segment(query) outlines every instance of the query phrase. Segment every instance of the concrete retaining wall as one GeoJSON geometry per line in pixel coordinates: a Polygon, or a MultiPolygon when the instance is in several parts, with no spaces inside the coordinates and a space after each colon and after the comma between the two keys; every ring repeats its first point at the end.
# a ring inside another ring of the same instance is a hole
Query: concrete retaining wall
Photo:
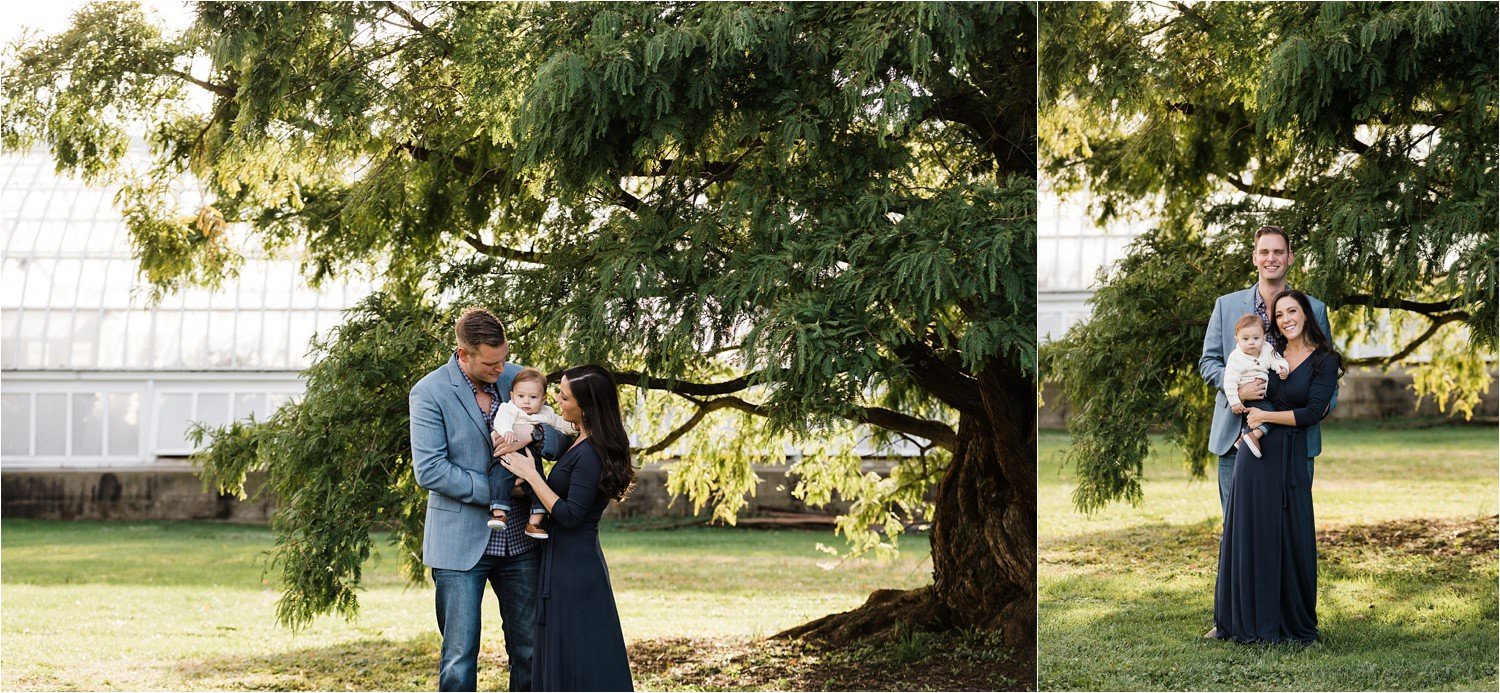
{"type": "MultiPolygon", "coordinates": [[[[234,497],[205,491],[203,484],[191,471],[130,471],[91,470],[87,471],[7,471],[0,475],[0,513],[5,517],[106,520],[110,519],[217,520],[254,523],[267,521],[274,506],[270,500],[237,501],[234,497]]],[[[252,476],[251,485],[258,488],[261,480],[252,476]]]]}
{"type": "MultiPolygon", "coordinates": [[[[238,501],[233,497],[206,492],[201,481],[190,471],[142,471],[74,470],[66,471],[6,471],[0,474],[0,516],[60,520],[217,520],[248,523],[267,523],[276,505],[272,499],[252,496],[252,500],[238,501]]],[[[640,471],[637,487],[625,504],[611,504],[606,516],[622,518],[653,517],[692,517],[692,505],[684,498],[673,499],[665,486],[666,472],[658,467],[640,471]]],[[[849,503],[838,500],[823,508],[811,509],[790,494],[796,482],[783,469],[757,469],[761,481],[743,513],[751,515],[764,512],[805,512],[834,514],[847,510],[849,503]]],[[[263,481],[263,475],[252,475],[250,488],[258,488],[263,481]]]]}

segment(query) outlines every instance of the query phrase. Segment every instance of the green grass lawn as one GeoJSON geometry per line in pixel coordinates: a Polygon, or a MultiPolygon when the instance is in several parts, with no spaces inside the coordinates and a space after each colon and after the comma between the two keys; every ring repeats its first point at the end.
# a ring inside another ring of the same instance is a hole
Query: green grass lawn
{"type": "Polygon", "coordinates": [[[1336,422],[1324,428],[1324,454],[1317,459],[1313,490],[1320,551],[1318,613],[1322,642],[1313,646],[1246,646],[1200,639],[1211,623],[1220,515],[1216,477],[1191,481],[1173,450],[1158,438],[1147,464],[1142,506],[1116,504],[1088,517],[1077,513],[1070,500],[1075,471],[1061,467],[1067,434],[1043,431],[1039,443],[1039,687],[1048,690],[1497,690],[1497,576],[1495,522],[1497,495],[1497,436],[1494,427],[1383,428],[1371,423],[1336,422]]]}
{"type": "MultiPolygon", "coordinates": [[[[353,622],[329,616],[294,634],[274,622],[278,574],[264,570],[273,538],[265,527],[201,523],[113,523],[6,520],[0,530],[0,607],[3,611],[3,661],[0,688],[68,690],[171,689],[435,690],[438,640],[431,585],[406,588],[388,544],[366,567],[360,615],[353,622]]],[[[932,582],[926,536],[910,536],[895,560],[855,559],[841,563],[816,549],[816,544],[841,545],[831,532],[796,530],[744,530],[698,527],[661,531],[628,531],[607,523],[601,534],[627,642],[649,648],[652,642],[691,638],[707,643],[742,642],[771,634],[822,615],[855,608],[876,588],[911,588],[932,582]]],[[[496,691],[505,687],[503,648],[497,605],[489,593],[486,605],[479,689],[496,691]]],[[[681,688],[689,683],[637,675],[638,687],[681,688]]]]}

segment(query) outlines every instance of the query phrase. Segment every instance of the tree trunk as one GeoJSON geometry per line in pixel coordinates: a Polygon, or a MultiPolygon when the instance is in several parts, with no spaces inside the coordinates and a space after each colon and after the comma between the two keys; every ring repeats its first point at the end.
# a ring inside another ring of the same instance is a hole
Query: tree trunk
{"type": "Polygon", "coordinates": [[[963,413],[960,418],[958,449],[938,489],[931,541],[935,584],[914,591],[877,590],[861,608],[812,621],[779,634],[841,643],[886,634],[899,626],[921,629],[977,628],[1002,631],[1006,645],[1024,653],[1033,650],[1036,640],[1036,429],[1035,388],[1032,380],[997,360],[988,364],[980,377],[983,411],[963,413]]]}
{"type": "Polygon", "coordinates": [[[984,409],[982,416],[960,418],[959,450],[939,487],[931,542],[934,566],[933,591],[941,621],[952,627],[998,629],[1005,634],[1004,642],[1014,647],[1029,647],[1035,643],[1036,613],[1036,469],[1035,392],[1030,380],[994,361],[980,375],[984,409]]]}

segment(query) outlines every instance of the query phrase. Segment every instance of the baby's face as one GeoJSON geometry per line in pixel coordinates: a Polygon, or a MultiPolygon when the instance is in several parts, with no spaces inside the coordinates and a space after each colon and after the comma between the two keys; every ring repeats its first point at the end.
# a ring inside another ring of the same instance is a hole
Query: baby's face
{"type": "Polygon", "coordinates": [[[1240,351],[1248,355],[1254,356],[1258,356],[1264,337],[1263,330],[1255,326],[1248,326],[1236,332],[1236,338],[1240,351]]]}
{"type": "Polygon", "coordinates": [[[522,410],[530,414],[538,414],[545,403],[545,392],[543,386],[536,382],[528,380],[523,382],[516,383],[511,390],[510,402],[522,410]]]}

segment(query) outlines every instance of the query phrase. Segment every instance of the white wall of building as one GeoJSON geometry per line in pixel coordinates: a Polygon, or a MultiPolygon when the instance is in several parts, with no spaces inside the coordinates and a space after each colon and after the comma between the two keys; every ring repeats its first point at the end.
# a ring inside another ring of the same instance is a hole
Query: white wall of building
{"type": "MultiPolygon", "coordinates": [[[[328,283],[315,291],[299,276],[297,256],[269,256],[231,227],[228,237],[245,260],[238,275],[217,289],[186,288],[155,304],[131,254],[128,231],[113,203],[117,187],[87,185],[75,178],[58,175],[44,150],[0,155],[0,466],[5,469],[184,468],[192,447],[185,434],[194,421],[216,426],[253,415],[260,421],[305,389],[298,373],[307,366],[309,341],[342,322],[341,311],[371,291],[369,282],[328,283]]],[[[183,214],[196,213],[199,192],[186,186],[176,192],[183,214]]],[[[143,164],[149,155],[138,145],[127,160],[143,164]]]]}

